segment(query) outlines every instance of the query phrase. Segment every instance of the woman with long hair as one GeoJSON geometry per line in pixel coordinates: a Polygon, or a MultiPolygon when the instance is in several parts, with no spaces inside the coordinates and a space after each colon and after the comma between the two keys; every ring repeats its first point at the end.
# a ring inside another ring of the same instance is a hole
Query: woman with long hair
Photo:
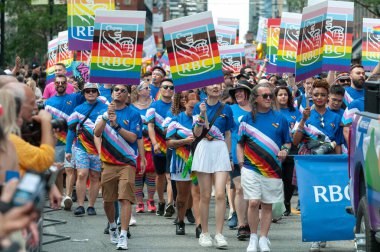
{"type": "Polygon", "coordinates": [[[213,179],[215,183],[215,205],[216,232],[214,242],[216,248],[227,248],[228,244],[223,235],[222,232],[226,207],[225,193],[225,189],[229,171],[231,171],[232,156],[231,149],[231,130],[234,124],[232,110],[228,104],[224,104],[219,101],[221,94],[221,84],[214,84],[205,88],[207,99],[195,105],[193,113],[195,116],[195,123],[193,129],[195,137],[199,137],[204,130],[208,130],[206,136],[200,141],[195,150],[192,165],[192,171],[196,171],[199,185],[201,198],[200,203],[200,211],[202,231],[199,240],[199,244],[203,247],[211,247],[213,242],[208,229],[209,208],[213,179]],[[209,130],[209,124],[220,109],[222,109],[219,115],[209,130]]]}
{"type": "Polygon", "coordinates": [[[154,200],[154,196],[156,189],[156,185],[155,181],[156,177],[152,156],[152,152],[151,143],[149,139],[148,128],[146,118],[146,112],[150,105],[152,101],[150,97],[150,89],[149,85],[142,81],[131,94],[131,108],[135,110],[140,113],[143,123],[143,138],[145,153],[145,157],[138,156],[136,176],[135,177],[135,192],[137,204],[136,209],[136,213],[141,213],[145,212],[145,209],[143,199],[143,195],[144,177],[147,187],[148,195],[148,199],[146,203],[148,212],[153,213],[156,211],[156,208],[154,200]],[[141,157],[146,159],[146,167],[145,171],[141,171],[140,165],[140,161],[141,157]]]}
{"type": "MultiPolygon", "coordinates": [[[[300,112],[296,109],[295,109],[293,105],[294,103],[293,99],[292,94],[288,87],[284,86],[280,86],[275,89],[275,95],[280,111],[286,118],[288,122],[291,129],[293,128],[297,120],[299,120],[302,116],[300,112]]],[[[284,204],[286,209],[283,216],[289,216],[291,212],[291,206],[290,202],[294,191],[294,186],[292,182],[293,177],[294,165],[294,156],[287,156],[287,157],[282,164],[283,171],[282,178],[284,185],[284,204]]],[[[290,155],[296,155],[298,151],[296,146],[293,144],[290,150],[290,155]]]]}
{"type": "Polygon", "coordinates": [[[190,153],[190,145],[194,139],[192,128],[193,119],[192,117],[194,106],[199,101],[195,100],[186,101],[184,105],[186,111],[181,111],[181,94],[175,94],[172,106],[172,113],[173,117],[168,127],[166,136],[168,148],[172,148],[172,156],[170,166],[171,179],[176,182],[177,194],[176,203],[178,214],[178,219],[176,225],[176,235],[185,235],[185,225],[184,220],[191,193],[191,180],[189,172],[186,175],[184,169],[190,153]]]}

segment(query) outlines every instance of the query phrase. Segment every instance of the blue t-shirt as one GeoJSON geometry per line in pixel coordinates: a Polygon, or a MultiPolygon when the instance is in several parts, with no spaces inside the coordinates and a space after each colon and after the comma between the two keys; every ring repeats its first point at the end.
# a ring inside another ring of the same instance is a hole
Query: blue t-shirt
{"type": "Polygon", "coordinates": [[[344,104],[347,106],[353,101],[362,97],[364,97],[364,89],[358,90],[350,86],[345,88],[345,92],[343,100],[344,104]]]}
{"type": "MultiPolygon", "coordinates": [[[[309,117],[305,124],[304,130],[305,130],[304,134],[308,137],[315,140],[321,139],[317,136],[326,136],[327,138],[322,140],[326,142],[330,142],[335,141],[339,145],[343,143],[343,131],[340,122],[340,117],[338,114],[326,109],[325,114],[321,116],[315,109],[312,109],[309,117]]],[[[298,127],[299,120],[296,125],[293,129],[294,132],[298,127]]]]}
{"type": "Polygon", "coordinates": [[[207,95],[205,91],[202,89],[199,91],[200,100],[203,101],[207,99],[207,95]]]}
{"type": "Polygon", "coordinates": [[[171,102],[167,103],[161,100],[158,100],[153,102],[147,111],[146,116],[148,124],[149,123],[154,123],[155,127],[156,139],[158,145],[162,153],[156,154],[153,155],[164,156],[166,155],[166,153],[167,147],[165,139],[165,127],[164,123],[166,116],[168,112],[171,108],[171,102]]]}
{"type": "Polygon", "coordinates": [[[277,157],[278,154],[281,149],[282,145],[291,143],[289,125],[284,115],[277,111],[270,110],[265,113],[256,113],[255,120],[254,122],[251,113],[243,117],[240,123],[238,135],[238,142],[242,145],[244,152],[244,167],[254,171],[268,178],[282,178],[281,163],[277,157]]]}
{"type": "Polygon", "coordinates": [[[345,110],[342,119],[342,124],[345,126],[350,124],[353,122],[355,113],[364,111],[364,96],[351,102],[345,110]]]}
{"type": "Polygon", "coordinates": [[[77,129],[81,133],[77,136],[77,140],[74,146],[90,154],[98,154],[95,146],[94,139],[94,133],[93,131],[95,126],[94,124],[99,115],[102,115],[103,111],[107,110],[108,106],[100,101],[96,101],[96,106],[95,104],[91,104],[86,101],[82,104],[76,107],[73,112],[70,116],[68,120],[68,127],[69,129],[67,137],[66,149],[66,153],[71,153],[71,149],[73,141],[76,135],[77,129]],[[95,105],[89,116],[84,122],[83,121],[86,117],[88,113],[95,105]],[[79,125],[83,122],[83,127],[79,125]]]}
{"type": "MultiPolygon", "coordinates": [[[[181,112],[178,116],[174,116],[168,126],[166,135],[166,139],[185,139],[190,136],[193,136],[192,127],[193,120],[192,116],[188,116],[185,112],[181,112]]],[[[172,150],[172,157],[170,165],[170,173],[182,174],[183,170],[188,159],[190,154],[190,145],[184,145],[186,146],[181,146],[172,150]]]]}
{"type": "MultiPolygon", "coordinates": [[[[126,140],[116,131],[110,126],[110,122],[108,120],[107,123],[102,134],[102,140],[100,158],[103,162],[115,165],[130,165],[136,167],[137,151],[137,141],[131,143],[126,140]]],[[[142,122],[140,114],[133,109],[127,106],[120,110],[115,110],[117,124],[122,128],[133,133],[137,135],[137,139],[142,139],[142,122]]],[[[97,119],[95,123],[95,127],[102,119],[102,114],[108,110],[105,109],[97,119]]]]}
{"type": "Polygon", "coordinates": [[[329,107],[327,107],[327,109],[337,114],[342,118],[342,117],[344,113],[344,109],[341,109],[341,108],[338,110],[333,110],[329,107]]]}
{"type": "Polygon", "coordinates": [[[301,119],[302,115],[301,112],[300,112],[296,109],[292,111],[288,108],[281,108],[280,111],[280,113],[284,115],[289,124],[290,128],[292,129],[297,121],[301,119]]]}
{"type": "Polygon", "coordinates": [[[153,101],[156,101],[160,100],[160,87],[157,87],[153,84],[149,84],[150,90],[151,88],[150,95],[153,101]]]}
{"type": "MultiPolygon", "coordinates": [[[[303,110],[306,108],[306,103],[307,99],[305,95],[305,94],[300,95],[302,96],[297,97],[294,101],[294,107],[299,110],[299,111],[302,115],[303,110]],[[299,102],[301,99],[301,103],[299,106],[299,102]]],[[[313,105],[313,101],[311,97],[309,97],[309,106],[311,107],[313,105]]]]}
{"type": "Polygon", "coordinates": [[[111,88],[105,88],[104,85],[99,85],[99,89],[100,95],[105,97],[106,98],[108,102],[112,102],[112,99],[111,88]]]}
{"type": "Polygon", "coordinates": [[[234,164],[238,164],[238,162],[236,152],[236,148],[238,140],[238,131],[240,122],[243,117],[252,112],[242,109],[238,104],[234,104],[230,106],[233,114],[234,122],[235,125],[231,131],[231,149],[232,153],[233,161],[234,164]]]}
{"type": "Polygon", "coordinates": [[[151,151],[151,143],[149,137],[147,121],[146,117],[146,113],[148,109],[149,108],[144,109],[140,109],[135,106],[132,104],[129,106],[134,110],[140,114],[142,121],[142,134],[143,138],[144,146],[145,151],[151,151]]]}
{"type": "MultiPolygon", "coordinates": [[[[85,100],[84,96],[80,93],[74,93],[72,94],[67,94],[60,96],[56,95],[50,98],[45,101],[45,110],[51,114],[53,119],[62,118],[68,121],[69,117],[77,106],[83,103],[85,100]]],[[[67,131],[60,131],[56,134],[57,136],[57,146],[64,146],[66,143],[67,131]]]]}
{"type": "MultiPolygon", "coordinates": [[[[223,140],[224,142],[225,137],[224,135],[226,131],[231,131],[234,126],[234,120],[231,108],[228,104],[225,104],[224,108],[219,116],[215,121],[208,133],[209,136],[216,139],[223,140]]],[[[211,106],[206,103],[206,112],[209,124],[211,122],[221,103],[219,100],[216,104],[211,106]]],[[[200,109],[199,106],[202,102],[198,102],[194,107],[193,113],[194,123],[193,121],[193,126],[195,125],[195,121],[198,117],[200,113],[200,109]]]]}

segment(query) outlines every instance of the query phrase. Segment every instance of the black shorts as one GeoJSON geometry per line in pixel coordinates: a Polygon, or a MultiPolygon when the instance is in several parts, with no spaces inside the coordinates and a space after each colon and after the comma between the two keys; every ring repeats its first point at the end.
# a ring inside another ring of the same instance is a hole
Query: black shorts
{"type": "Polygon", "coordinates": [[[167,150],[166,157],[166,168],[165,172],[168,173],[170,173],[170,167],[171,163],[172,155],[173,150],[168,148],[167,150]]]}
{"type": "Polygon", "coordinates": [[[153,161],[155,169],[157,175],[161,175],[166,173],[166,156],[160,156],[154,155],[153,157],[153,161]]]}
{"type": "Polygon", "coordinates": [[[241,176],[241,173],[240,168],[238,164],[234,164],[234,170],[232,171],[230,171],[230,175],[231,179],[232,180],[237,177],[241,176]]]}

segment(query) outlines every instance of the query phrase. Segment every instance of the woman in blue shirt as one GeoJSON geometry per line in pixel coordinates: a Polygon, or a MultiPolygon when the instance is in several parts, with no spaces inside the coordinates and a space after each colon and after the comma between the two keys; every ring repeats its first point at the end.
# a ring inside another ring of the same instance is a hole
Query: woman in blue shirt
{"type": "MultiPolygon", "coordinates": [[[[293,103],[293,98],[291,93],[288,87],[284,86],[280,86],[275,89],[275,95],[281,112],[286,118],[289,124],[290,128],[293,128],[297,120],[301,119],[301,114],[298,110],[294,108],[293,103]]],[[[283,173],[282,178],[284,185],[284,203],[286,210],[284,213],[285,216],[289,216],[291,212],[291,207],[290,203],[294,190],[294,186],[292,182],[294,167],[294,158],[291,156],[287,156],[287,157],[282,164],[283,173]]],[[[297,148],[293,144],[289,154],[297,154],[297,148]]]]}

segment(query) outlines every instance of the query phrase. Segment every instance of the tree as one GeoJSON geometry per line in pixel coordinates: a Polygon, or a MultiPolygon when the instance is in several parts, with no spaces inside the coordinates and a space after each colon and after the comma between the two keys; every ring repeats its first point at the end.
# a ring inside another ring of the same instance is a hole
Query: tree
{"type": "Polygon", "coordinates": [[[52,30],[52,34],[56,36],[59,32],[67,29],[67,5],[55,5],[53,9],[53,15],[50,15],[50,10],[49,5],[31,5],[31,0],[6,0],[5,11],[7,17],[5,29],[6,29],[5,38],[5,61],[9,64],[14,64],[14,60],[16,55],[20,56],[26,63],[30,63],[37,58],[42,65],[43,63],[44,57],[47,51],[47,45],[50,38],[50,30],[52,30]]]}

